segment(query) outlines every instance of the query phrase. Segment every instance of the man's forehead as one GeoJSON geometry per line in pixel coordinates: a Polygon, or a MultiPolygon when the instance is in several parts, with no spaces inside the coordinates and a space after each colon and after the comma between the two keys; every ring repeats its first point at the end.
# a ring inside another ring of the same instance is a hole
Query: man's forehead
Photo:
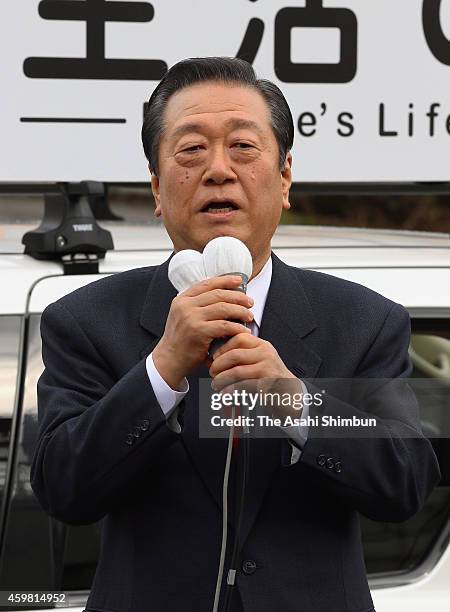
{"type": "Polygon", "coordinates": [[[197,84],[184,88],[175,94],[169,99],[165,114],[165,122],[166,134],[170,139],[177,138],[188,132],[200,132],[212,124],[216,127],[219,125],[227,130],[238,129],[248,129],[253,130],[263,135],[270,127],[269,109],[262,95],[255,89],[237,84],[230,84],[207,82],[197,84]]]}

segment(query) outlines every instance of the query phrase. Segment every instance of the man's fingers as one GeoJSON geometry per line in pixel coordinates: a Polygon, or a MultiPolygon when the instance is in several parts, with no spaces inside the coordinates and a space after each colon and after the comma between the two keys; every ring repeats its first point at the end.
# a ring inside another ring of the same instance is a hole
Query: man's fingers
{"type": "Polygon", "coordinates": [[[248,349],[239,349],[233,349],[221,354],[219,358],[215,356],[212,364],[209,370],[210,376],[213,377],[238,365],[248,365],[258,363],[261,357],[260,351],[258,348],[248,349]]]}
{"type": "Polygon", "coordinates": [[[213,277],[196,283],[181,294],[190,297],[194,297],[211,290],[216,289],[236,289],[242,282],[241,276],[223,275],[225,276],[213,277]]]}
{"type": "Polygon", "coordinates": [[[238,382],[241,382],[245,388],[250,388],[254,383],[254,379],[261,379],[260,365],[256,363],[246,365],[238,365],[215,376],[212,383],[214,390],[219,391],[228,386],[233,385],[238,382]]]}
{"type": "Polygon", "coordinates": [[[198,313],[202,320],[209,321],[228,320],[235,320],[250,323],[253,319],[253,313],[248,309],[243,306],[235,304],[230,304],[222,302],[203,307],[198,313]]]}
{"type": "Polygon", "coordinates": [[[261,339],[251,334],[237,334],[231,338],[222,346],[214,353],[214,359],[216,359],[225,353],[231,350],[238,348],[250,348],[257,347],[261,343],[261,339]]]}
{"type": "Polygon", "coordinates": [[[231,336],[235,336],[237,334],[251,334],[250,330],[243,325],[243,324],[225,320],[221,320],[217,321],[207,321],[202,324],[202,329],[208,334],[211,339],[231,336]]]}
{"type": "Polygon", "coordinates": [[[221,302],[225,302],[233,304],[239,304],[248,308],[253,305],[253,300],[240,291],[220,288],[221,289],[214,289],[193,297],[189,300],[193,305],[201,307],[221,302]]]}

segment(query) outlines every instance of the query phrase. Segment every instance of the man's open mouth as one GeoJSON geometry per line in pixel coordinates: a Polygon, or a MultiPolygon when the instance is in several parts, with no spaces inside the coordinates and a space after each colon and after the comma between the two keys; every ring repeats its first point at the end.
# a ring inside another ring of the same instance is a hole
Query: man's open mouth
{"type": "Polygon", "coordinates": [[[239,209],[233,202],[227,201],[222,202],[214,202],[207,204],[202,208],[201,212],[215,213],[218,214],[222,213],[227,213],[239,209]]]}

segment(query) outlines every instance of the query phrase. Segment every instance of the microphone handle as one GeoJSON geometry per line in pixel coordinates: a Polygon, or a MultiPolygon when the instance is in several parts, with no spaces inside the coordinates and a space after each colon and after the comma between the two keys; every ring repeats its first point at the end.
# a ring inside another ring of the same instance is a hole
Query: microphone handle
{"type": "MultiPolygon", "coordinates": [[[[208,350],[208,355],[212,358],[215,352],[228,341],[230,337],[222,337],[213,339],[208,350]]],[[[220,276],[228,275],[239,276],[242,278],[242,283],[234,290],[246,293],[247,286],[248,282],[248,278],[245,274],[238,272],[231,272],[220,276]]],[[[243,322],[239,320],[231,320],[232,322],[236,322],[248,327],[248,324],[243,322]]]]}

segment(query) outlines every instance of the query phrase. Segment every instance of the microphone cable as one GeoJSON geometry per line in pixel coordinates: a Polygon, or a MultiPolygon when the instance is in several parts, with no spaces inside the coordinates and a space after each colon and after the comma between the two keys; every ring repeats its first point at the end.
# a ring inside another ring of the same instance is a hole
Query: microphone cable
{"type": "MultiPolygon", "coordinates": [[[[237,463],[240,468],[240,478],[236,477],[236,497],[238,498],[236,518],[236,525],[230,562],[230,567],[227,573],[227,584],[222,612],[228,612],[231,604],[233,589],[235,584],[236,566],[240,549],[240,534],[245,498],[245,494],[249,476],[250,454],[250,431],[245,427],[238,459],[243,459],[237,463]]],[[[222,539],[221,549],[214,601],[213,612],[219,612],[219,607],[221,586],[223,577],[227,544],[228,522],[228,489],[234,432],[235,406],[232,406],[232,415],[233,423],[230,427],[226,460],[224,473],[222,494],[223,504],[222,539]]]]}
{"type": "Polygon", "coordinates": [[[237,464],[241,466],[241,478],[236,478],[236,488],[239,496],[237,508],[236,527],[234,541],[230,563],[230,568],[227,575],[227,585],[225,595],[225,599],[223,607],[223,612],[229,612],[235,585],[236,569],[241,542],[240,537],[245,498],[246,489],[249,477],[250,455],[250,438],[249,431],[242,436],[239,456],[243,459],[237,464]]]}
{"type": "Polygon", "coordinates": [[[223,575],[227,540],[228,512],[228,485],[230,468],[232,453],[232,446],[234,434],[234,428],[235,408],[233,404],[232,409],[232,415],[233,423],[230,427],[226,459],[223,482],[222,495],[223,514],[222,529],[222,540],[220,557],[219,562],[219,568],[216,583],[215,595],[214,599],[213,612],[218,612],[222,579],[223,575]]]}

